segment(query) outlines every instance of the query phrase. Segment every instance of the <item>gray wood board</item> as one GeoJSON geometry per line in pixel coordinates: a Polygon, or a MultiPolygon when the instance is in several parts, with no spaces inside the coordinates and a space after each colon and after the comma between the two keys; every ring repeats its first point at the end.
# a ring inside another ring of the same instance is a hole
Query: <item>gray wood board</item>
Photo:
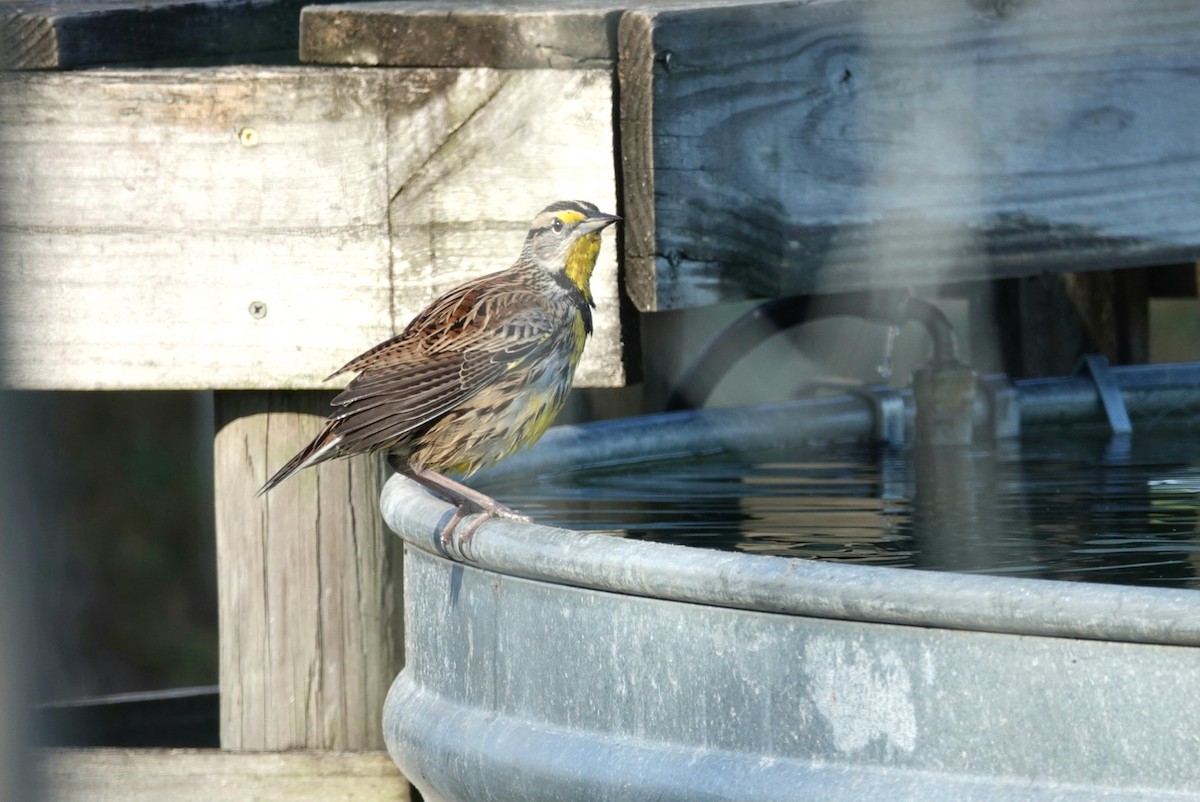
{"type": "MultiPolygon", "coordinates": [[[[395,333],[435,296],[468,278],[512,265],[533,215],[553,199],[581,197],[615,209],[611,75],[598,71],[403,70],[215,68],[180,70],[0,74],[0,318],[7,344],[0,373],[4,386],[32,389],[296,389],[324,387],[324,378],[351,357],[395,333]]],[[[595,275],[596,331],[576,378],[581,385],[612,386],[625,383],[614,239],[608,234],[595,275]]]]}
{"type": "Polygon", "coordinates": [[[1200,95],[1200,6],[1188,0],[1076,0],[1051,3],[989,3],[958,0],[844,0],[833,2],[627,12],[620,25],[620,123],[625,186],[627,288],[642,311],[694,306],[737,298],[917,285],[1040,273],[1191,261],[1200,253],[1200,105],[1186,100],[1200,95]]]}
{"type": "Polygon", "coordinates": [[[301,61],[331,64],[456,67],[539,68],[611,67],[614,59],[616,26],[621,6],[610,3],[595,4],[569,0],[551,5],[543,2],[506,3],[448,2],[389,2],[309,7],[302,14],[300,41],[301,61]]]}
{"type": "Polygon", "coordinates": [[[369,66],[534,68],[611,68],[616,59],[617,27],[622,11],[649,6],[660,8],[714,4],[720,0],[556,0],[383,0],[375,2],[320,5],[307,8],[302,13],[300,55],[302,62],[369,66]]]}
{"type": "Polygon", "coordinates": [[[18,0],[0,3],[0,69],[67,69],[96,65],[235,56],[247,59],[290,51],[293,63],[296,56],[301,8],[312,0],[110,0],[99,2],[40,0],[18,0]]]}
{"type": "Polygon", "coordinates": [[[284,800],[291,802],[330,802],[334,800],[359,800],[363,802],[407,802],[412,796],[409,785],[385,752],[321,752],[317,751],[255,752],[173,749],[51,749],[38,752],[38,768],[42,781],[43,799],[52,802],[161,802],[228,802],[284,800]]]}

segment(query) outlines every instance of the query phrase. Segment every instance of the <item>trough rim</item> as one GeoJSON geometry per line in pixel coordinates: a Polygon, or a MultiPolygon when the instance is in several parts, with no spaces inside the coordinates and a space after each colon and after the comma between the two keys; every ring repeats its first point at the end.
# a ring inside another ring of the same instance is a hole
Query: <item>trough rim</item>
{"type": "Polygon", "coordinates": [[[1200,647],[1200,591],[1136,587],[820,562],[808,559],[714,551],[693,547],[633,540],[500,519],[485,521],[467,542],[464,553],[453,553],[442,545],[439,534],[454,508],[399,474],[386,482],[380,501],[386,524],[411,548],[497,574],[601,591],[776,614],[1020,635],[1200,647]]]}

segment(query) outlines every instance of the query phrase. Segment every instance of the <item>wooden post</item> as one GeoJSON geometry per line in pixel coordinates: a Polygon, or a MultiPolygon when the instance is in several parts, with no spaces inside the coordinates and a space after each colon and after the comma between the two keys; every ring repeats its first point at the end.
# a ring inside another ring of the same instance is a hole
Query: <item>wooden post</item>
{"type": "Polygon", "coordinates": [[[1093,351],[1105,354],[1113,364],[1135,364],[1149,361],[1149,298],[1147,286],[1147,270],[1140,268],[1095,272],[1062,276],[1068,292],[1083,322],[1093,351]]]}
{"type": "Polygon", "coordinates": [[[971,363],[979,370],[1000,370],[1014,377],[1062,375],[1073,372],[1084,353],[1102,353],[1114,364],[1131,364],[1149,361],[1149,326],[1146,270],[1135,269],[1045,275],[1000,281],[979,289],[972,297],[971,363]]]}
{"type": "Polygon", "coordinates": [[[253,496],[267,477],[316,434],[328,409],[328,393],[255,391],[216,393],[215,490],[219,580],[221,744],[224,749],[311,749],[366,750],[382,748],[381,713],[386,692],[402,665],[401,541],[385,530],[377,508],[384,469],[379,457],[362,457],[332,462],[304,471],[258,500],[253,496]]]}

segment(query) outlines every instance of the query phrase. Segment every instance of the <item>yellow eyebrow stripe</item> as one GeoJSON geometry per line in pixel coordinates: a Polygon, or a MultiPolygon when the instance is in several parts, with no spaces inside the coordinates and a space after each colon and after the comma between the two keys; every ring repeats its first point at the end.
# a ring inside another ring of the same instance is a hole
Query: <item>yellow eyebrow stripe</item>
{"type": "Polygon", "coordinates": [[[583,213],[573,210],[563,210],[556,213],[556,218],[567,224],[573,224],[581,221],[586,217],[583,213]]]}

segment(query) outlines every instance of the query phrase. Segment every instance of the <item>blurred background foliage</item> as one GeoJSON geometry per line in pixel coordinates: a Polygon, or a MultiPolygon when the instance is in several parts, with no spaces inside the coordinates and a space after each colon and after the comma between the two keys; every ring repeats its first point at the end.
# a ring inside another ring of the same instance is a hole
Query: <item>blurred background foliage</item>
{"type": "Polygon", "coordinates": [[[35,624],[35,692],[42,701],[217,683],[217,607],[212,495],[212,401],[210,393],[154,392],[11,392],[9,409],[43,446],[26,454],[29,486],[46,488],[53,504],[38,504],[35,529],[41,533],[33,589],[35,624]]]}

